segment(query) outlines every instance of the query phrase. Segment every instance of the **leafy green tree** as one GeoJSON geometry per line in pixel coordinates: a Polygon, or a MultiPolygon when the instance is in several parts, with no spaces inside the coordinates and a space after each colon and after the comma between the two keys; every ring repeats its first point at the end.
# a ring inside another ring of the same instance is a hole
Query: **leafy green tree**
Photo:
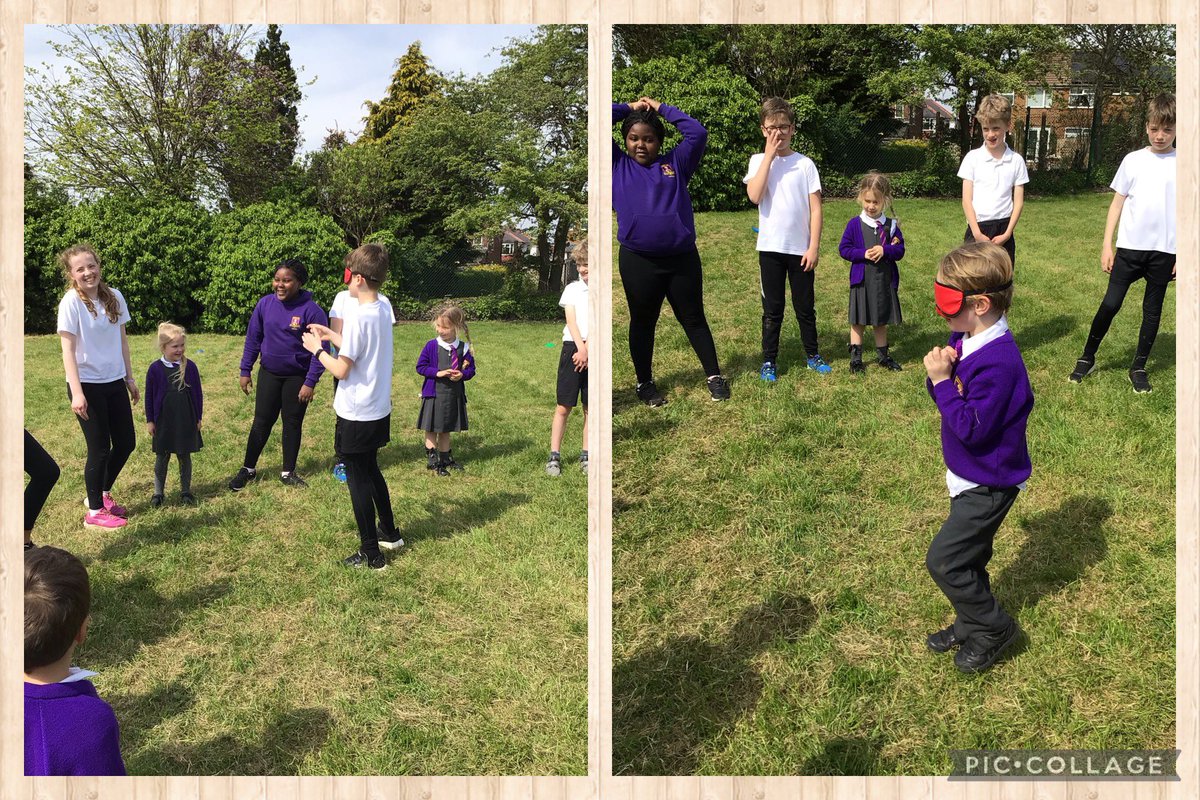
{"type": "Polygon", "coordinates": [[[365,140],[343,148],[321,151],[313,156],[310,172],[313,179],[317,207],[335,220],[345,233],[347,242],[352,248],[360,245],[368,235],[380,230],[384,222],[394,211],[395,183],[395,168],[392,162],[387,141],[365,140]]]}
{"type": "Polygon", "coordinates": [[[444,82],[440,75],[433,69],[420,47],[420,41],[411,44],[405,54],[398,59],[386,97],[379,102],[366,101],[367,113],[362,139],[377,140],[387,138],[398,125],[402,125],[414,111],[429,98],[439,94],[444,82]]]}
{"type": "Polygon", "coordinates": [[[56,254],[50,239],[50,231],[55,228],[61,216],[71,209],[66,191],[45,182],[27,162],[24,166],[24,329],[26,333],[53,333],[56,322],[56,307],[63,290],[63,275],[52,267],[56,254]]]}
{"type": "Polygon", "coordinates": [[[269,143],[270,164],[280,171],[291,165],[300,142],[298,118],[298,105],[302,97],[296,74],[291,62],[289,45],[282,41],[281,31],[277,25],[269,23],[265,38],[258,43],[254,61],[259,68],[266,70],[272,78],[277,94],[272,100],[272,106],[279,128],[279,137],[269,143]]]}

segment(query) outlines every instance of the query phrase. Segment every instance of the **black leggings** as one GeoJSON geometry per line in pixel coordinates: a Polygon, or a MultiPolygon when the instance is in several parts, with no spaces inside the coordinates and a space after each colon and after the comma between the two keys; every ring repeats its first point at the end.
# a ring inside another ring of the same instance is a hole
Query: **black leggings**
{"type": "MultiPolygon", "coordinates": [[[[1168,283],[1154,283],[1147,281],[1142,306],[1143,313],[1136,352],[1132,365],[1132,369],[1144,369],[1158,332],[1168,283]]],[[[1082,358],[1093,361],[1097,350],[1113,320],[1120,309],[1131,284],[1110,275],[1107,291],[1094,318],[1083,353],[1082,358]]]]}
{"type": "MultiPolygon", "coordinates": [[[[136,441],[131,405],[124,378],[102,384],[81,383],[84,396],[87,401],[87,420],[76,415],[85,437],[87,452],[84,476],[89,509],[94,511],[103,507],[102,493],[110,491],[134,448],[136,441]]],[[[68,399],[72,398],[69,384],[67,389],[68,399]]]]}
{"type": "Polygon", "coordinates": [[[380,527],[389,533],[396,529],[388,487],[378,464],[378,449],[359,453],[346,453],[342,455],[347,477],[347,484],[360,537],[360,550],[370,558],[380,554],[375,524],[377,513],[380,527]]]}
{"type": "Polygon", "coordinates": [[[305,375],[281,376],[259,368],[255,400],[254,420],[249,434],[245,456],[244,466],[253,470],[269,438],[274,425],[282,412],[283,420],[282,433],[282,472],[291,472],[295,469],[301,442],[303,421],[308,405],[299,401],[298,394],[305,381],[305,375]]]}
{"type": "Polygon", "coordinates": [[[668,256],[652,256],[634,252],[621,245],[619,252],[619,270],[630,312],[629,345],[637,380],[640,384],[653,379],[652,367],[656,327],[664,299],[669,302],[707,376],[721,374],[714,341],[704,312],[702,271],[698,251],[668,256]]]}
{"type": "Polygon", "coordinates": [[[24,430],[24,471],[31,477],[24,492],[24,531],[31,531],[53,487],[60,476],[60,469],[54,460],[29,432],[24,430]]]}
{"type": "Polygon", "coordinates": [[[793,309],[797,318],[806,355],[810,358],[819,355],[815,308],[815,270],[805,271],[801,263],[801,256],[770,252],[759,252],[760,282],[763,312],[762,321],[762,345],[764,361],[777,362],[780,334],[785,312],[786,283],[791,283],[793,309]]]}

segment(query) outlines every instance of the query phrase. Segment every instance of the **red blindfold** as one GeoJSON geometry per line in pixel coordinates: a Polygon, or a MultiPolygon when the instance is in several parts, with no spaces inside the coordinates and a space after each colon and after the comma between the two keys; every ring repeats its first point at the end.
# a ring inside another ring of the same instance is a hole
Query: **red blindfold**
{"type": "Polygon", "coordinates": [[[937,313],[947,319],[951,319],[961,313],[966,297],[976,295],[983,295],[1008,289],[1012,284],[1011,280],[1000,286],[970,291],[966,291],[943,284],[935,280],[935,302],[937,313]]]}

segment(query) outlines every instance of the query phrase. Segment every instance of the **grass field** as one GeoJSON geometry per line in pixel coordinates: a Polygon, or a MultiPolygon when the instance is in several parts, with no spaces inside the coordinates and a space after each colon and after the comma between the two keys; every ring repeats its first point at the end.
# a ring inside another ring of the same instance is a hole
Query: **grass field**
{"type": "MultiPolygon", "coordinates": [[[[205,448],[194,457],[197,508],[178,505],[177,464],[171,462],[165,506],[151,509],[153,455],[138,405],[138,448],[115,486],[115,497],[130,508],[130,525],[114,532],[82,528],[84,440],[66,401],[58,337],[25,338],[25,423],[64,470],[34,533],[35,542],[68,548],[88,564],[93,588],[93,625],[76,663],[99,672],[97,691],[113,705],[121,726],[124,757],[131,774],[579,774],[586,773],[586,477],[574,468],[555,481],[542,473],[548,443],[561,324],[472,323],[481,361],[478,376],[468,384],[472,431],[453,436],[454,454],[468,469],[461,478],[439,479],[425,471],[422,435],[414,429],[421,382],[411,366],[433,329],[425,322],[396,328],[392,444],[379,454],[406,546],[382,573],[346,569],[338,562],[358,547],[347,489],[331,476],[333,429],[330,378],[324,375],[307,416],[298,470],[311,484],[304,491],[279,484],[279,424],[258,465],[264,478],[235,496],[225,484],[241,464],[254,405],[237,386],[240,337],[190,335],[189,355],[200,368],[205,390],[205,448]]],[[[149,335],[130,337],[139,386],[157,349],[149,335]]],[[[571,422],[563,459],[574,459],[579,449],[579,422],[571,422]]]]}
{"type": "Polygon", "coordinates": [[[670,404],[654,411],[636,403],[627,346],[627,311],[619,284],[614,290],[613,767],[617,774],[948,774],[953,748],[1169,748],[1175,746],[1174,291],[1169,291],[1160,334],[1149,364],[1153,394],[1133,395],[1126,374],[1140,325],[1142,284],[1134,287],[1099,353],[1096,372],[1080,387],[1066,382],[1107,282],[1097,256],[1110,194],[1029,200],[1017,231],[1016,295],[1009,318],[1037,396],[1028,432],[1034,473],[998,535],[990,568],[995,593],[1028,634],[1013,656],[982,677],[958,674],[950,656],[928,653],[924,635],[950,622],[951,609],[924,569],[925,550],[948,511],[936,408],[925,392],[922,356],[949,333],[933,309],[932,284],[938,258],[960,242],[965,226],[957,200],[903,200],[897,205],[908,246],[899,288],[906,324],[891,328],[892,352],[905,371],[892,374],[871,365],[862,377],[848,373],[847,266],[837,255],[837,241],[856,204],[828,201],[817,278],[817,311],[821,349],[835,370],[826,377],[806,370],[790,299],[775,386],[759,382],[761,310],[752,212],[697,215],[707,312],[733,396],[726,404],[711,403],[698,362],[668,310],[659,325],[655,378],[670,404]]]}

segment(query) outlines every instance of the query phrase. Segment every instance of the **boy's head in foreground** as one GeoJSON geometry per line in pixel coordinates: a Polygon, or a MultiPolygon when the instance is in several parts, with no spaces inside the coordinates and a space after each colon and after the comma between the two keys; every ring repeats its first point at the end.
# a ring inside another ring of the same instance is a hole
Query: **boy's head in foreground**
{"type": "Polygon", "coordinates": [[[84,640],[90,613],[91,592],[87,570],[77,556],[58,548],[44,546],[29,551],[24,558],[25,589],[24,594],[24,672],[28,674],[40,668],[51,666],[71,655],[75,647],[84,640]]]}

